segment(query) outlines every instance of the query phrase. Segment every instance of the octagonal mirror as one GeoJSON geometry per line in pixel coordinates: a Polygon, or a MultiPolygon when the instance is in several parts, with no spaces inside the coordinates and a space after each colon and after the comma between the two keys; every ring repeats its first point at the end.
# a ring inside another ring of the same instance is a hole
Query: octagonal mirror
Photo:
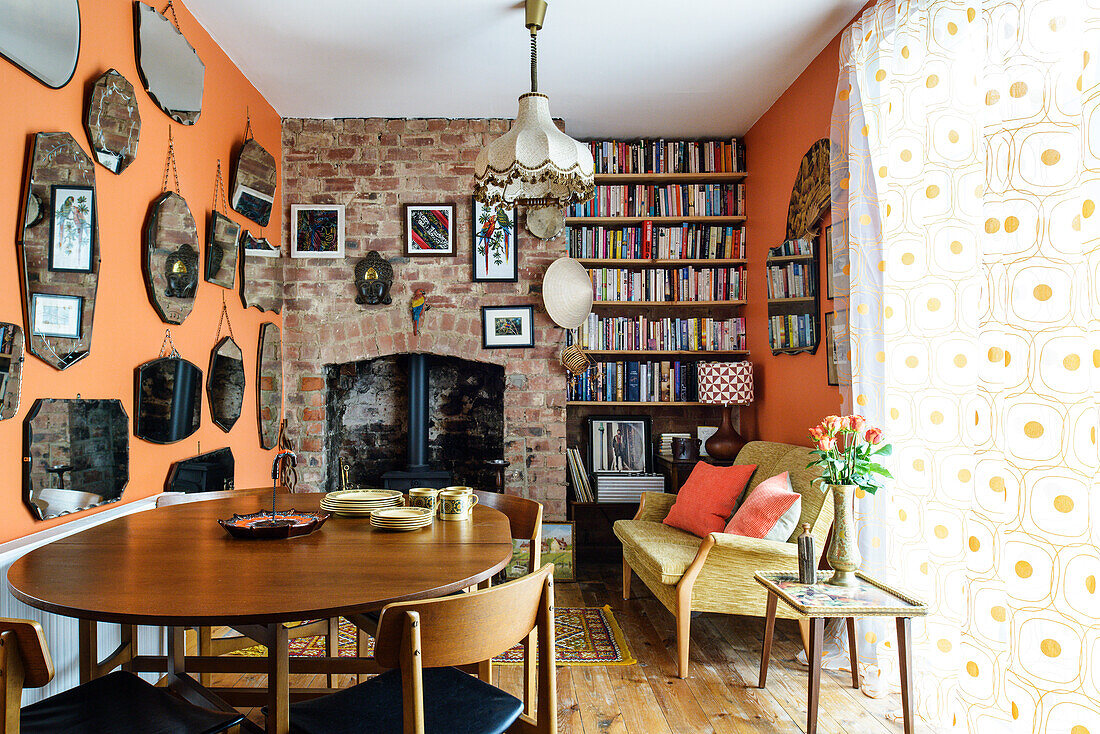
{"type": "Polygon", "coordinates": [[[196,51],[171,21],[151,6],[135,1],[134,6],[135,30],[134,36],[138,71],[146,90],[160,108],[172,119],[185,125],[193,125],[201,114],[205,68],[196,51]]]}
{"type": "Polygon", "coordinates": [[[273,323],[264,323],[261,327],[257,368],[257,392],[260,440],[261,447],[265,449],[274,448],[277,444],[282,412],[281,337],[279,327],[273,323]]]}
{"type": "Polygon", "coordinates": [[[129,420],[120,400],[38,399],[32,406],[24,422],[23,486],[25,502],[38,519],[52,518],[119,500],[129,480],[129,420]]]}
{"type": "Polygon", "coordinates": [[[230,204],[234,210],[260,225],[266,226],[269,222],[277,180],[277,171],[274,157],[254,139],[250,138],[242,146],[238,155],[230,204]]]}
{"type": "Polygon", "coordinates": [[[232,338],[227,336],[221,339],[212,351],[207,383],[207,395],[213,422],[225,432],[229,432],[240,416],[244,398],[245,384],[245,375],[242,351],[232,338]]]}
{"type": "Polygon", "coordinates": [[[173,463],[169,470],[164,489],[165,492],[199,493],[203,492],[232,490],[234,486],[235,459],[230,447],[226,447],[173,463]]]}
{"type": "Polygon", "coordinates": [[[58,370],[63,370],[89,354],[100,264],[100,256],[94,162],[68,132],[36,133],[31,149],[19,251],[30,352],[58,370]]]}
{"type": "Polygon", "coordinates": [[[116,174],[122,173],[136,158],[141,128],[141,120],[135,90],[128,80],[114,69],[110,69],[98,78],[92,86],[85,115],[85,126],[94,155],[101,165],[116,174]]]}
{"type": "Polygon", "coordinates": [[[234,288],[238,254],[238,243],[241,231],[240,225],[215,210],[210,216],[208,229],[204,277],[206,281],[228,289],[234,288]]]}
{"type": "Polygon", "coordinates": [[[18,325],[11,323],[0,323],[0,420],[9,419],[15,415],[19,407],[23,361],[24,338],[22,329],[18,325]]]}
{"type": "Polygon", "coordinates": [[[199,259],[197,225],[185,200],[177,193],[170,191],[161,195],[152,206],[144,240],[145,253],[144,266],[147,290],[151,303],[163,321],[170,324],[181,324],[189,315],[193,307],[199,280],[199,259]]]}
{"type": "Polygon", "coordinates": [[[202,372],[197,366],[179,357],[164,357],[146,363],[135,369],[135,407],[134,435],[150,442],[163,444],[174,443],[189,437],[199,428],[202,387],[202,372]]]}

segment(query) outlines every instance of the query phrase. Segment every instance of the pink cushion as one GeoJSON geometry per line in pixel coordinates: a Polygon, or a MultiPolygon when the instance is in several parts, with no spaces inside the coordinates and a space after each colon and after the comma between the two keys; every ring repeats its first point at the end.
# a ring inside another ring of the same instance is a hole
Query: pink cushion
{"type": "Polygon", "coordinates": [[[796,526],[801,514],[801,495],[792,490],[788,472],[784,472],[760,483],[749,495],[725,528],[724,532],[749,537],[786,541],[796,526]]]}
{"type": "Polygon", "coordinates": [[[663,523],[700,537],[706,537],[710,532],[721,532],[757,466],[755,465],[736,465],[728,467],[719,467],[700,461],[695,466],[680,490],[674,504],[663,523]]]}

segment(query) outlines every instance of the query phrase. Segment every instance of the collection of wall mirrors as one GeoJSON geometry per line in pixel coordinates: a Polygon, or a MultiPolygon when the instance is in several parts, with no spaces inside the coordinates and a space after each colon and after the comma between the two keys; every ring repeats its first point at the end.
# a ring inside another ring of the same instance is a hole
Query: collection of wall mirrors
{"type": "MultiPolygon", "coordinates": [[[[39,132],[32,136],[21,203],[18,250],[25,324],[0,322],[0,420],[14,418],[19,408],[25,349],[57,370],[67,369],[90,353],[101,262],[95,163],[120,176],[136,159],[143,126],[134,85],[113,68],[88,81],[83,122],[92,156],[69,132],[39,132]]],[[[35,399],[24,420],[23,480],[24,500],[36,518],[45,519],[120,500],[129,479],[129,417],[120,399],[35,399]]],[[[153,203],[143,236],[143,267],[151,304],[164,323],[179,324],[189,315],[201,280],[232,290],[240,267],[242,303],[265,310],[254,294],[246,295],[242,227],[224,214],[212,210],[204,246],[189,207],[178,191],[167,191],[153,203]]],[[[202,112],[205,66],[171,12],[169,17],[141,1],[133,2],[135,53],[141,84],[158,107],[175,123],[193,126],[202,112]]],[[[0,30],[0,56],[51,89],[63,88],[74,76],[80,47],[81,19],[79,0],[5,0],[0,30]]],[[[133,434],[152,443],[175,443],[191,436],[200,428],[204,378],[201,368],[172,352],[135,368],[133,434]]],[[[270,220],[277,179],[276,160],[252,137],[250,124],[236,158],[229,208],[262,226],[270,220]]],[[[212,423],[229,433],[241,415],[247,385],[242,351],[229,331],[211,350],[205,388],[212,423]]],[[[266,322],[260,329],[256,381],[259,442],[265,450],[277,445],[282,406],[281,343],[278,325],[266,322]]],[[[165,488],[174,491],[205,491],[233,487],[234,461],[231,449],[225,448],[172,464],[165,488]]]]}

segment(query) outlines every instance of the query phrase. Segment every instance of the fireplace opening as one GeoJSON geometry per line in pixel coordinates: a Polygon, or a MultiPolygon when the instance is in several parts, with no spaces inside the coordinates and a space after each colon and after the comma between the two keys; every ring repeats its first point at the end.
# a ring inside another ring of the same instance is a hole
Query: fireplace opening
{"type": "Polygon", "coordinates": [[[488,489],[494,487],[494,469],[485,462],[503,457],[503,409],[505,382],[503,366],[446,356],[426,354],[401,354],[327,367],[327,426],[325,446],[327,489],[340,488],[341,467],[347,465],[350,485],[406,489],[411,486],[441,486],[459,484],[488,489]]]}

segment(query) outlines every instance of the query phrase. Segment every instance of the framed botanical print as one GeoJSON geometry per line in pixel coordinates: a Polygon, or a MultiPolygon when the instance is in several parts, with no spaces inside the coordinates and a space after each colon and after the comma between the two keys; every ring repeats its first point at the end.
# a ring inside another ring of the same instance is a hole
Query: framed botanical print
{"type": "Polygon", "coordinates": [[[31,330],[33,336],[77,339],[81,337],[83,297],[76,296],[33,293],[31,299],[31,330]]]}
{"type": "Polygon", "coordinates": [[[533,306],[510,307],[506,306],[495,306],[493,307],[482,307],[482,324],[483,348],[521,348],[534,346],[533,323],[533,306]]]}
{"type": "Polygon", "coordinates": [[[454,208],[453,204],[405,204],[405,256],[427,256],[454,257],[456,253],[454,208]]]}
{"type": "Polygon", "coordinates": [[[291,258],[323,258],[336,259],[343,258],[345,253],[344,235],[345,231],[345,205],[291,205],[291,258]]]}
{"type": "Polygon", "coordinates": [[[589,467],[593,473],[645,473],[651,471],[651,436],[650,417],[643,415],[593,415],[588,418],[589,467]]]}
{"type": "Polygon", "coordinates": [[[76,272],[89,273],[93,270],[95,219],[94,186],[52,185],[51,190],[50,215],[50,240],[48,254],[48,270],[58,272],[76,272]]]}
{"type": "Polygon", "coordinates": [[[507,208],[502,206],[490,207],[475,200],[473,206],[472,281],[477,282],[518,282],[518,255],[516,239],[516,207],[507,208]]]}

